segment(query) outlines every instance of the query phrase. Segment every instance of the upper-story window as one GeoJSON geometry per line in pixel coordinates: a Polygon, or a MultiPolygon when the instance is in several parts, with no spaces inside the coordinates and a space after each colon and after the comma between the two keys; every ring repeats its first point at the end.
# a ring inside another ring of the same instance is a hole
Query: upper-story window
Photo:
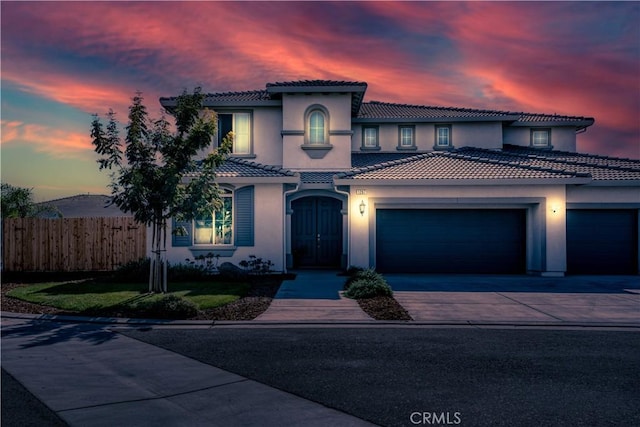
{"type": "Polygon", "coordinates": [[[452,147],[451,130],[451,125],[439,125],[435,127],[435,148],[438,149],[448,148],[452,147]]]}
{"type": "Polygon", "coordinates": [[[217,141],[219,146],[223,139],[229,132],[233,131],[234,135],[232,154],[251,154],[251,114],[247,112],[239,112],[235,113],[218,113],[218,134],[217,141]]]}
{"type": "Polygon", "coordinates": [[[399,133],[398,150],[416,150],[415,139],[415,126],[399,126],[399,133]]]}
{"type": "Polygon", "coordinates": [[[531,129],[531,146],[535,147],[544,148],[551,146],[550,135],[551,137],[551,129],[531,129]]]}
{"type": "Polygon", "coordinates": [[[378,134],[378,126],[367,126],[362,128],[362,150],[374,150],[379,149],[378,134]]]}
{"type": "Polygon", "coordinates": [[[326,116],[324,112],[320,110],[314,110],[309,114],[308,125],[309,144],[327,144],[326,136],[327,132],[326,125],[326,116]]]}

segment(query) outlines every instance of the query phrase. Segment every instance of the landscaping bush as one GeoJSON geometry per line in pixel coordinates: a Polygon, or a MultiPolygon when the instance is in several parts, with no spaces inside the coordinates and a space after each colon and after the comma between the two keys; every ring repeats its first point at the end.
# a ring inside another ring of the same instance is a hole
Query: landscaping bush
{"type": "Polygon", "coordinates": [[[152,318],[171,319],[186,319],[197,316],[198,308],[194,303],[176,295],[163,295],[162,297],[153,301],[146,307],[141,307],[144,315],[152,318]]]}
{"type": "Polygon", "coordinates": [[[383,276],[370,269],[357,271],[345,281],[345,290],[344,295],[349,298],[356,299],[371,298],[379,296],[392,296],[393,293],[391,288],[386,281],[383,276]]]}
{"type": "Polygon", "coordinates": [[[273,272],[272,267],[275,265],[269,260],[265,260],[254,255],[250,255],[248,260],[244,260],[239,263],[239,265],[246,270],[248,274],[253,275],[265,275],[273,272]]]}
{"type": "Polygon", "coordinates": [[[210,280],[212,277],[212,272],[208,269],[200,265],[190,263],[188,264],[184,264],[180,263],[175,265],[168,265],[167,280],[170,282],[195,281],[210,280]]]}
{"type": "Polygon", "coordinates": [[[381,296],[392,296],[392,290],[386,281],[374,281],[364,280],[357,280],[351,283],[350,287],[343,293],[346,297],[354,299],[363,299],[381,296]]]}
{"type": "Polygon", "coordinates": [[[136,261],[131,261],[121,266],[114,272],[113,277],[114,280],[120,282],[146,282],[149,280],[150,260],[149,258],[142,258],[136,261]]]}
{"type": "MultiPolygon", "coordinates": [[[[113,280],[119,282],[126,282],[143,283],[148,282],[149,278],[150,262],[150,258],[142,258],[136,261],[132,261],[119,267],[113,274],[113,280]]],[[[174,265],[168,264],[167,280],[171,282],[182,281],[198,281],[207,279],[211,279],[211,273],[206,267],[192,263],[187,264],[178,264],[174,265]]]]}
{"type": "Polygon", "coordinates": [[[358,280],[375,281],[385,281],[383,277],[372,269],[364,269],[357,267],[350,267],[348,271],[347,269],[348,277],[345,282],[344,287],[345,292],[349,288],[352,283],[358,280]]]}

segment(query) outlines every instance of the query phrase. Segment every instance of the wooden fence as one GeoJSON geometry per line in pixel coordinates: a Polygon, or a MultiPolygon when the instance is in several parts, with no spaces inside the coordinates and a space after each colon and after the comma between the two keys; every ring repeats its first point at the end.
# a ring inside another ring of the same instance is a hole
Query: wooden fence
{"type": "Polygon", "coordinates": [[[94,217],[84,218],[43,219],[39,218],[19,218],[3,219],[2,239],[3,271],[102,271],[113,270],[126,263],[146,256],[146,227],[136,222],[130,217],[94,217]]]}

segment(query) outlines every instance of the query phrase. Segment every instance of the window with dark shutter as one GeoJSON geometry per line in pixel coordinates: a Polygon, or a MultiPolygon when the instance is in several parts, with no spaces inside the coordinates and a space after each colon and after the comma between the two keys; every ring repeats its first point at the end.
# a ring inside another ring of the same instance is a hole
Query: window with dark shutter
{"type": "Polygon", "coordinates": [[[234,195],[236,206],[236,237],[235,242],[236,246],[254,246],[254,186],[247,186],[236,190],[234,195]]]}
{"type": "Polygon", "coordinates": [[[174,217],[172,220],[172,246],[176,247],[183,246],[192,246],[192,221],[177,221],[174,217]]]}

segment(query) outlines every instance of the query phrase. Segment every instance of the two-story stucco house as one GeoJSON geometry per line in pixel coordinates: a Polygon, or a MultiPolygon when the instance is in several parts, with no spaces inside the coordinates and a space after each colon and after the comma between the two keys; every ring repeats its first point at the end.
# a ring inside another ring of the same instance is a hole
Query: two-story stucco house
{"type": "MultiPolygon", "coordinates": [[[[638,274],[640,192],[640,161],[576,153],[576,137],[594,123],[594,118],[398,104],[364,101],[367,83],[317,80],[266,84],[266,89],[241,92],[213,93],[206,97],[205,105],[219,114],[219,134],[235,131],[233,154],[219,170],[216,178],[224,191],[224,209],[186,224],[172,223],[188,231],[187,235],[174,235],[168,253],[169,262],[177,263],[200,254],[212,253],[236,264],[252,254],[273,261],[277,270],[355,266],[373,267],[382,272],[542,274],[552,276],[570,273],[638,274]]],[[[161,104],[170,110],[176,98],[161,98],[161,104]]]]}

